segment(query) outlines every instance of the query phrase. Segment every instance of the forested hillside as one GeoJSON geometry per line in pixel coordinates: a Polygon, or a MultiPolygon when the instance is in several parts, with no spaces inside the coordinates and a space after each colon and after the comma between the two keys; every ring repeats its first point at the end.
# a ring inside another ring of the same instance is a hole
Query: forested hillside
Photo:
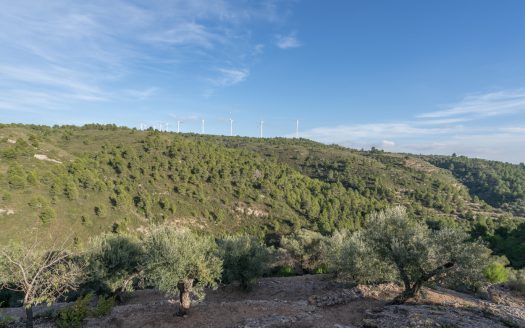
{"type": "MultiPolygon", "coordinates": [[[[508,196],[502,196],[502,188],[489,191],[474,186],[457,174],[459,163],[452,169],[433,158],[428,159],[439,168],[416,156],[387,153],[376,150],[368,152],[321,144],[302,139],[264,139],[233,137],[220,137],[138,130],[107,125],[65,126],[55,127],[16,125],[2,125],[0,129],[0,177],[3,190],[0,202],[0,238],[4,241],[22,236],[29,228],[48,233],[73,233],[79,241],[103,231],[136,231],[152,223],[169,221],[218,234],[242,230],[261,237],[270,232],[288,233],[304,227],[327,235],[336,229],[358,230],[369,213],[397,204],[405,206],[410,216],[423,219],[432,226],[449,225],[469,230],[483,224],[495,229],[508,222],[517,222],[506,209],[504,200],[523,201],[522,188],[511,189],[508,196]]],[[[508,169],[505,179],[520,179],[519,171],[523,167],[500,164],[508,169]]],[[[479,170],[472,170],[471,175],[480,175],[479,170]]]]}
{"type": "Polygon", "coordinates": [[[469,188],[471,195],[476,196],[495,207],[500,207],[513,212],[517,215],[525,216],[525,166],[522,162],[520,165],[470,158],[463,156],[428,156],[424,159],[437,166],[448,170],[453,173],[456,178],[469,188]]]}

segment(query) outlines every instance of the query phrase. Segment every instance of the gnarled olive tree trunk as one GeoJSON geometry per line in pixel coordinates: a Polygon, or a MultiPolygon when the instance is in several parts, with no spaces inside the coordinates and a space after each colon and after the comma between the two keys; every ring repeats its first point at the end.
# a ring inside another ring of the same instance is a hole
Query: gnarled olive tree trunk
{"type": "Polygon", "coordinates": [[[449,269],[454,266],[454,262],[448,262],[431,271],[427,273],[425,272],[412,284],[410,280],[404,269],[398,265],[398,268],[405,287],[403,293],[397,296],[392,302],[392,304],[403,304],[410,299],[418,295],[424,283],[428,281],[433,277],[439,275],[443,273],[449,269]]]}
{"type": "Polygon", "coordinates": [[[26,307],[25,305],[26,319],[26,328],[33,328],[34,324],[33,323],[33,309],[32,305],[27,305],[26,307]]]}
{"type": "Polygon", "coordinates": [[[177,313],[178,316],[182,316],[187,315],[191,306],[191,295],[194,279],[186,279],[178,283],[179,294],[180,300],[180,304],[179,309],[177,313]]]}

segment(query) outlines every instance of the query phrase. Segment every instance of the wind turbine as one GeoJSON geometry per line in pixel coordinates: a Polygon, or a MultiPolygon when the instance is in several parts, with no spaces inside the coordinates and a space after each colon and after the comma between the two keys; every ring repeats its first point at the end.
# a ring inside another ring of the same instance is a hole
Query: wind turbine
{"type": "Polygon", "coordinates": [[[205,132],[205,121],[203,118],[201,121],[201,133],[204,134],[205,132]]]}
{"type": "Polygon", "coordinates": [[[177,133],[180,133],[180,125],[181,121],[179,120],[177,120],[177,133]]]}
{"type": "Polygon", "coordinates": [[[263,138],[263,126],[264,122],[262,119],[260,122],[260,138],[263,138]]]}
{"type": "Polygon", "coordinates": [[[297,118],[296,123],[296,138],[299,138],[299,121],[297,118]]]}
{"type": "Polygon", "coordinates": [[[230,115],[230,120],[229,118],[230,122],[230,136],[233,136],[233,119],[231,117],[231,112],[230,115]]]}

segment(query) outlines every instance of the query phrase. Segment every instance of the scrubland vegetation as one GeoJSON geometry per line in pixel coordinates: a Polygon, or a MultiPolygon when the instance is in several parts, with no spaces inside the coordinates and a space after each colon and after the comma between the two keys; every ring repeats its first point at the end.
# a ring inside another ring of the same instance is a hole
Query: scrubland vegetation
{"type": "Polygon", "coordinates": [[[79,326],[86,316],[104,315],[129,292],[137,289],[156,288],[170,297],[179,299],[178,315],[187,315],[192,304],[205,298],[205,288],[215,288],[220,283],[238,283],[240,289],[249,290],[259,277],[270,274],[281,274],[288,267],[296,268],[294,272],[330,272],[334,279],[353,284],[401,283],[405,290],[393,300],[393,304],[401,304],[418,295],[424,285],[438,285],[464,291],[475,292],[491,283],[508,283],[509,287],[522,292],[525,282],[522,271],[506,269],[502,258],[491,256],[491,250],[478,241],[470,241],[466,233],[448,228],[434,230],[408,217],[404,208],[396,207],[372,214],[368,219],[366,227],[357,232],[341,231],[328,237],[303,231],[286,238],[271,246],[247,235],[231,236],[215,239],[205,233],[199,233],[167,224],[151,226],[139,237],[124,234],[110,233],[95,237],[83,248],[65,249],[65,244],[46,250],[39,248],[35,242],[32,247],[22,247],[18,244],[9,244],[0,253],[0,279],[5,289],[21,292],[20,297],[27,314],[27,327],[32,326],[32,306],[44,303],[51,304],[57,300],[77,300],[74,304],[58,312],[56,319],[59,325],[64,327],[79,326]],[[98,298],[95,309],[90,307],[94,295],[98,298]]]}
{"type": "Polygon", "coordinates": [[[54,127],[7,125],[0,127],[0,180],[4,190],[0,202],[0,241],[0,282],[4,288],[0,301],[5,305],[23,305],[31,319],[31,308],[36,304],[76,300],[74,304],[59,311],[55,319],[60,327],[80,326],[84,317],[103,315],[135,289],[155,288],[180,301],[174,312],[183,316],[190,312],[191,304],[204,298],[206,289],[232,283],[248,293],[259,277],[327,273],[335,280],[351,284],[399,283],[404,291],[392,301],[400,304],[418,295],[423,286],[444,286],[461,291],[476,292],[493,283],[500,283],[525,294],[525,225],[519,207],[523,199],[524,166],[453,157],[421,157],[372,151],[368,152],[318,144],[307,140],[229,138],[142,131],[112,126],[54,127]],[[36,159],[35,154],[45,154],[49,160],[36,159]],[[495,180],[498,187],[487,191],[495,180]]]}

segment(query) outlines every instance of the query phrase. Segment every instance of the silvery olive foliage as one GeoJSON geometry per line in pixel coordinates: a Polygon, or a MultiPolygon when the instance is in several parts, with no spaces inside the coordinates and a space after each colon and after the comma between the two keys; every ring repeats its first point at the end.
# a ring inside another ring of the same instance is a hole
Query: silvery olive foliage
{"type": "Polygon", "coordinates": [[[343,233],[335,233],[331,240],[332,250],[332,263],[334,270],[340,277],[360,283],[369,283],[395,281],[399,281],[403,283],[405,291],[398,301],[402,302],[418,293],[423,284],[432,282],[439,283],[453,288],[468,289],[476,289],[480,287],[486,282],[483,273],[483,269],[489,262],[490,250],[478,242],[467,242],[468,235],[461,231],[449,229],[431,230],[426,225],[408,217],[403,207],[395,207],[370,215],[364,229],[353,234],[343,233]]]}
{"type": "Polygon", "coordinates": [[[204,287],[216,287],[222,273],[222,261],[218,255],[218,250],[215,242],[210,236],[202,236],[189,230],[167,225],[162,225],[151,230],[144,240],[145,250],[145,265],[144,270],[146,279],[152,283],[160,290],[173,297],[181,294],[180,284],[185,282],[193,295],[199,300],[204,299],[204,287]]]}
{"type": "Polygon", "coordinates": [[[246,290],[251,289],[256,282],[256,279],[264,275],[269,270],[272,251],[261,242],[249,236],[243,235],[239,236],[228,236],[218,241],[219,246],[224,268],[223,275],[223,282],[230,283],[235,281],[239,282],[241,287],[246,290]]]}
{"type": "Polygon", "coordinates": [[[23,305],[26,309],[28,327],[32,327],[32,306],[43,303],[52,304],[60,297],[71,291],[76,289],[83,275],[83,262],[77,257],[73,257],[69,250],[71,246],[68,240],[53,243],[49,248],[42,248],[42,241],[35,236],[30,235],[31,240],[27,243],[12,243],[2,247],[0,251],[0,287],[23,293],[23,305]]]}

